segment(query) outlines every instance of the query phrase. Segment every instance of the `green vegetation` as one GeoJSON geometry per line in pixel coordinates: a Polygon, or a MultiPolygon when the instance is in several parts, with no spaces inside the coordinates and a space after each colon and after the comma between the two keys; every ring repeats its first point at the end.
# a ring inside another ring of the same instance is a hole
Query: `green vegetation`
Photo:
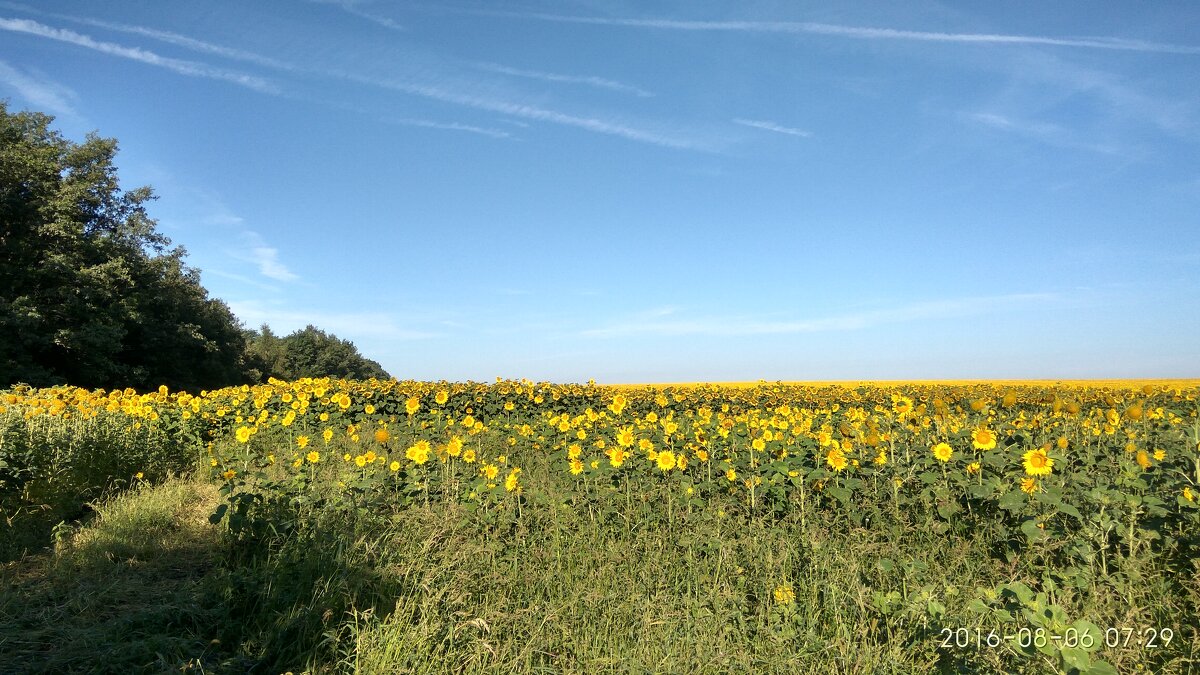
{"type": "Polygon", "coordinates": [[[340,339],[311,325],[281,338],[275,335],[266,324],[258,331],[246,330],[248,374],[254,382],[265,382],[270,378],[290,381],[306,377],[310,378],[329,377],[349,379],[387,379],[391,376],[376,362],[362,356],[352,342],[340,339]]]}
{"type": "Polygon", "coordinates": [[[0,539],[0,561],[12,560],[27,551],[39,549],[49,544],[52,529],[56,524],[85,517],[92,511],[89,503],[145,480],[160,480],[171,472],[194,468],[197,460],[195,440],[182,436],[177,425],[136,423],[122,413],[99,411],[95,416],[65,419],[43,414],[29,419],[13,414],[0,414],[0,515],[5,536],[0,539]]]}
{"type": "MultiPolygon", "coordinates": [[[[1191,484],[1198,446],[1194,391],[1050,390],[1072,400],[1061,406],[1041,391],[774,389],[616,392],[592,387],[305,380],[191,396],[103,394],[67,389],[0,394],[10,434],[0,439],[0,457],[9,457],[13,434],[67,462],[86,460],[62,439],[83,432],[99,443],[117,422],[181,430],[125,446],[108,441],[104,453],[133,453],[144,477],[123,484],[111,477],[134,469],[122,460],[88,475],[110,486],[90,517],[52,529],[52,548],[5,564],[0,594],[1,672],[391,673],[626,672],[1051,673],[1192,672],[1200,653],[1200,568],[1194,555],[1195,494],[1185,487],[1173,506],[1154,496],[1191,484]],[[971,450],[958,438],[931,444],[932,424],[974,415],[989,421],[987,437],[973,424],[967,437],[988,449],[971,450]],[[982,500],[970,490],[1007,471],[1038,478],[1038,489],[982,500]],[[1040,455],[1011,444],[1033,429],[1078,450],[1040,455]],[[777,492],[776,471],[789,457],[810,476],[777,492]],[[699,447],[694,442],[705,412],[730,437],[699,447]],[[780,429],[786,420],[795,442],[774,435],[757,450],[742,430],[780,429]],[[877,464],[857,443],[887,434],[888,460],[877,464]],[[1113,444],[1134,431],[1153,451],[1113,444]],[[968,498],[939,502],[942,490],[964,490],[968,498]],[[1081,495],[1095,495],[1096,509],[1074,509],[1081,495]],[[819,439],[834,432],[844,441],[820,447],[819,439]],[[619,467],[611,460],[623,446],[632,450],[619,467]],[[179,479],[170,471],[199,464],[179,479]]],[[[10,533],[31,522],[10,518],[10,533]]]]}
{"type": "Polygon", "coordinates": [[[287,336],[242,329],[146,216],[147,188],[121,193],[112,164],[116,143],[93,136],[75,145],[49,130],[48,116],[0,111],[0,380],[85,385],[0,391],[0,673],[272,673],[745,672],[948,673],[1043,672],[1098,675],[1142,669],[1188,674],[1200,659],[1200,412],[1195,385],[1106,388],[988,385],[686,387],[621,389],[573,385],[396,382],[348,343],[311,326],[287,336]]]}
{"type": "Polygon", "coordinates": [[[34,112],[10,113],[0,101],[0,256],[0,359],[0,383],[24,382],[38,385],[68,382],[85,387],[130,386],[147,389],[163,384],[179,388],[217,387],[236,382],[241,371],[242,343],[234,318],[223,302],[209,298],[199,283],[198,272],[183,264],[184,251],[157,232],[145,209],[153,194],[146,186],[122,192],[113,162],[117,141],[90,135],[82,145],[66,140],[49,126],[53,118],[34,112]]]}
{"type": "Polygon", "coordinates": [[[122,191],[114,162],[118,142],[92,134],[82,143],[71,142],[50,127],[53,117],[34,112],[9,113],[6,102],[0,101],[0,336],[0,387],[21,382],[39,387],[66,383],[84,387],[153,389],[159,386],[196,391],[287,376],[387,377],[378,364],[362,357],[353,345],[310,326],[285,338],[281,347],[269,344],[268,332],[247,334],[222,300],[210,298],[200,282],[200,271],[184,264],[185,250],[158,232],[146,208],[154,196],[149,186],[122,191]]]}
{"type": "MultiPolygon", "coordinates": [[[[973,645],[993,628],[972,606],[993,595],[1002,602],[1012,578],[1053,579],[1057,573],[1039,554],[997,564],[992,542],[983,537],[946,539],[923,529],[861,528],[845,522],[802,525],[798,517],[770,523],[739,512],[672,507],[666,489],[638,496],[633,512],[577,506],[544,466],[530,469],[530,491],[546,489],[544,502],[492,517],[444,504],[358,511],[310,506],[302,511],[305,527],[252,543],[231,544],[206,518],[218,497],[207,482],[171,480],[102,504],[94,523],[61,536],[56,552],[6,566],[0,606],[0,663],[5,673],[76,672],[356,672],[360,673],[705,672],[1053,672],[1052,662],[973,645]],[[941,649],[947,626],[972,630],[969,648],[941,649]]],[[[1117,560],[1113,574],[1128,581],[1080,591],[1056,588],[1052,604],[1071,617],[1089,617],[1095,625],[1174,627],[1174,648],[1105,650],[1104,656],[1124,673],[1144,663],[1157,672],[1189,673],[1196,643],[1186,644],[1184,625],[1200,595],[1195,579],[1173,579],[1149,550],[1117,560]]]]}

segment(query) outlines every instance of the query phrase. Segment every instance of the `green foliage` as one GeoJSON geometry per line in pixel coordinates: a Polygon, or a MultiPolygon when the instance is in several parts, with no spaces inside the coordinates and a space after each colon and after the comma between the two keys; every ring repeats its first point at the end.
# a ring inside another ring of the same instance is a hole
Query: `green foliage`
{"type": "Polygon", "coordinates": [[[224,301],[208,297],[197,270],[183,263],[186,251],[158,232],[145,207],[154,197],[150,187],[121,190],[114,161],[118,142],[90,134],[82,144],[72,142],[50,127],[53,117],[34,112],[11,113],[0,100],[0,335],[0,386],[21,382],[41,387],[66,383],[87,388],[183,389],[195,391],[275,378],[329,376],[368,379],[388,377],[379,364],[363,357],[353,344],[310,326],[280,340],[265,327],[261,333],[243,330],[224,301]]]}
{"type": "Polygon", "coordinates": [[[265,382],[271,377],[289,381],[307,377],[314,378],[327,377],[364,380],[372,378],[389,380],[390,376],[377,362],[364,357],[353,343],[309,325],[282,338],[275,335],[267,325],[263,325],[260,331],[246,331],[247,347],[247,363],[256,381],[265,382]]]}
{"type": "Polygon", "coordinates": [[[0,102],[0,334],[0,385],[21,382],[37,385],[68,383],[80,386],[152,389],[163,383],[173,388],[214,388],[243,381],[243,344],[237,322],[223,301],[209,298],[195,270],[183,264],[184,249],[171,246],[145,210],[153,195],[148,186],[122,191],[114,163],[117,141],[90,134],[83,143],[73,143],[49,127],[53,117],[33,112],[9,113],[6,103],[0,102]]]}
{"type": "Polygon", "coordinates": [[[121,489],[192,467],[197,459],[195,443],[167,410],[152,424],[136,420],[123,413],[100,411],[92,418],[39,416],[28,419],[12,408],[0,415],[0,561],[10,560],[48,545],[55,523],[79,519],[92,510],[85,504],[121,489]]]}

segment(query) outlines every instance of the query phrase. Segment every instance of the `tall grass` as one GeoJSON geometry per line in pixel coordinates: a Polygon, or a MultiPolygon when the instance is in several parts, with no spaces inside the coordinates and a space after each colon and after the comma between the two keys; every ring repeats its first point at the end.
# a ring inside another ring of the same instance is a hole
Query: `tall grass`
{"type": "Polygon", "coordinates": [[[91,510],[88,502],[105,497],[115,490],[126,489],[140,480],[155,479],[195,466],[197,454],[194,446],[162,425],[142,423],[120,412],[99,411],[91,417],[37,415],[26,417],[23,409],[12,407],[0,413],[0,561],[7,561],[49,545],[54,525],[85,517],[91,510]]]}
{"type": "MultiPolygon", "coordinates": [[[[946,538],[914,526],[898,538],[892,528],[866,528],[794,515],[779,520],[754,517],[731,502],[709,509],[688,509],[663,491],[640,495],[624,519],[562,488],[548,466],[529,465],[527,490],[542,493],[516,511],[483,513],[450,502],[359,511],[313,502],[297,513],[306,526],[253,541],[232,541],[206,520],[217,500],[214,487],[201,480],[176,480],[137,489],[101,504],[96,520],[63,536],[54,555],[9,565],[0,602],[0,669],[4,672],[308,672],[321,673],[696,672],[1053,672],[1053,663],[1005,649],[942,649],[942,627],[986,627],[969,605],[991,588],[1020,578],[1042,586],[1058,572],[1033,551],[996,555],[1006,544],[983,536],[946,538]]],[[[1194,631],[1200,592],[1195,570],[1166,570],[1151,551],[1119,558],[1114,571],[1133,583],[1058,591],[1057,606],[1100,625],[1173,626],[1177,636],[1170,650],[1108,649],[1103,655],[1123,672],[1142,666],[1157,672],[1189,673],[1198,654],[1194,631]]]]}
{"type": "MultiPolygon", "coordinates": [[[[1115,522],[1127,535],[1090,541],[1087,533],[1061,532],[1062,523],[1106,523],[1090,512],[1070,521],[1056,514],[1045,536],[978,500],[941,514],[939,500],[901,499],[890,481],[861,482],[851,499],[816,497],[817,481],[831,494],[842,486],[836,474],[772,494],[706,465],[703,480],[682,481],[678,472],[578,473],[558,454],[491,432],[471,436],[470,447],[490,462],[505,464],[492,491],[472,499],[478,464],[455,466],[433,459],[408,475],[380,464],[356,473],[353,455],[385,443],[373,435],[314,437],[300,447],[287,425],[267,426],[249,443],[218,437],[211,448],[186,440],[168,422],[144,426],[117,411],[84,418],[17,415],[14,408],[0,414],[7,562],[0,580],[0,673],[189,673],[830,672],[839,673],[1194,672],[1200,655],[1200,568],[1181,520],[1115,522]],[[1138,634],[1170,628],[1173,640],[1152,648],[1136,640],[1084,654],[1058,648],[1022,649],[1011,638],[990,646],[978,638],[1040,624],[1059,627],[1081,623],[1138,634]],[[209,521],[217,506],[233,503],[221,489],[246,497],[246,518],[209,521]],[[520,492],[501,485],[508,466],[520,463],[520,492]],[[263,471],[252,471],[251,452],[272,456],[263,471]],[[194,466],[201,455],[204,469],[175,479],[169,473],[194,466]],[[965,648],[946,639],[962,630],[969,638],[965,648]],[[72,523],[85,502],[95,516],[72,523]]],[[[425,433],[412,423],[391,427],[389,457],[425,433]]],[[[1108,504],[1116,497],[1098,487],[1085,492],[1108,504]]],[[[930,451],[896,444],[893,455],[930,451]]],[[[1189,450],[1175,443],[1167,448],[1172,458],[1189,450]]]]}

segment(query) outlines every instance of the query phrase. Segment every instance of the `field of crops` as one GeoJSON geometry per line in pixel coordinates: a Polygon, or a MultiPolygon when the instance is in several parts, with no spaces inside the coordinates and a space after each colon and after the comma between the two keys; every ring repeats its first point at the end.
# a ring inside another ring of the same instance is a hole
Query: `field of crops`
{"type": "MultiPolygon", "coordinates": [[[[405,580],[364,606],[352,591],[322,605],[314,626],[293,630],[314,645],[281,652],[266,638],[235,653],[274,666],[336,671],[493,672],[547,669],[585,672],[615,667],[614,653],[632,654],[638,669],[673,672],[830,666],[844,672],[943,670],[1081,672],[1192,671],[1199,657],[1200,423],[1196,382],[812,384],[589,386],[507,381],[485,384],[303,380],[199,393],[14,389],[0,395],[0,488],[8,526],[60,497],[81,502],[192,470],[219,489],[209,517],[227,542],[226,567],[262,565],[289,547],[375,542],[442,512],[454,514],[455,531],[481,546],[474,577],[425,582],[431,605],[414,605],[411,572],[389,570],[384,552],[365,554],[373,573],[405,580]],[[523,583],[514,569],[522,550],[580,596],[574,606],[552,610],[554,596],[494,591],[523,583]],[[658,598],[638,627],[621,624],[615,596],[658,598]],[[656,626],[712,626],[720,635],[694,635],[672,649],[656,626]],[[532,645],[517,633],[531,625],[523,612],[544,617],[532,645]],[[970,561],[952,578],[948,552],[970,561]],[[858,656],[830,656],[823,644],[851,650],[858,656]],[[622,545],[639,554],[605,563],[622,545]],[[623,646],[659,642],[650,652],[623,646]],[[594,576],[612,562],[613,579],[594,576]],[[547,635],[546,616],[563,625],[547,635]]],[[[430,542],[420,555],[431,562],[451,553],[430,542]]]]}

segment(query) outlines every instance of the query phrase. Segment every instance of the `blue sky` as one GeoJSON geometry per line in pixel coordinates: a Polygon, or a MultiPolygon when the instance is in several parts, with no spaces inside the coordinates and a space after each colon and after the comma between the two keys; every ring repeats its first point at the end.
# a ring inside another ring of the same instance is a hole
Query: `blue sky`
{"type": "Polygon", "coordinates": [[[121,142],[118,164],[124,186],[153,185],[160,230],[186,247],[207,288],[251,327],[266,322],[282,334],[311,323],[349,339],[398,378],[628,382],[843,379],[1200,377],[1200,33],[1196,3],[863,3],[559,1],[414,3],[382,0],[307,2],[47,2],[0,2],[0,94],[14,108],[47,111],[71,139],[93,130],[121,142]]]}

